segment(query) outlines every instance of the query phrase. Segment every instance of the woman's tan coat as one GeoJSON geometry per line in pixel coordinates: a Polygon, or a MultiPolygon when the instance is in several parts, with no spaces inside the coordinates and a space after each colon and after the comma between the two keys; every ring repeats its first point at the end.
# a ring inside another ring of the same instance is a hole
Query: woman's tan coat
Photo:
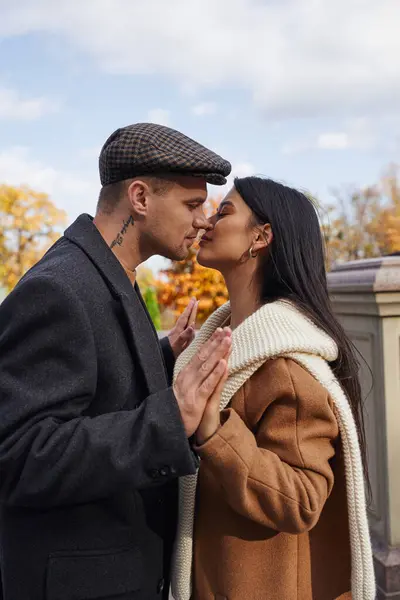
{"type": "Polygon", "coordinates": [[[194,600],[339,600],[350,600],[350,549],[344,469],[337,422],[332,409],[332,402],[325,389],[307,372],[291,359],[280,358],[266,362],[233,397],[230,408],[222,412],[222,426],[216,434],[197,450],[201,458],[194,535],[194,600]]]}

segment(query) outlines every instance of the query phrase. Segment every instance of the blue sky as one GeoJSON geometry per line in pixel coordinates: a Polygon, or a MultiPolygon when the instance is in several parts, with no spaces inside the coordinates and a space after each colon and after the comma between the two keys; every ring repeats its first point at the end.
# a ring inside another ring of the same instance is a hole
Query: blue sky
{"type": "MultiPolygon", "coordinates": [[[[66,210],[70,222],[81,212],[94,213],[99,187],[97,160],[100,146],[114,129],[130,123],[149,120],[171,125],[224,155],[233,164],[233,174],[259,173],[313,192],[325,203],[334,201],[330,189],[345,185],[365,185],[376,181],[390,162],[398,162],[400,146],[400,43],[396,26],[400,21],[399,0],[387,0],[380,5],[372,0],[267,0],[119,0],[0,0],[0,181],[15,185],[24,184],[49,193],[56,204],[66,210]]],[[[156,268],[162,263],[156,259],[150,263],[156,268]]],[[[211,188],[210,195],[222,192],[211,188]]]]}

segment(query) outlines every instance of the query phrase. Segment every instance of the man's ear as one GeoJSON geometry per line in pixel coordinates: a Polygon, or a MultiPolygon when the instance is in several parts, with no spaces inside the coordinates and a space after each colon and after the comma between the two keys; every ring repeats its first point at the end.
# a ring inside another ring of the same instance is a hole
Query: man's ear
{"type": "Polygon", "coordinates": [[[258,227],[257,228],[254,241],[252,248],[253,252],[256,253],[261,251],[267,248],[272,243],[273,237],[272,229],[270,224],[265,224],[262,228],[258,227]]]}
{"type": "Polygon", "coordinates": [[[147,183],[141,180],[134,180],[129,186],[127,192],[129,203],[136,217],[146,216],[148,209],[148,196],[150,191],[147,183]]]}

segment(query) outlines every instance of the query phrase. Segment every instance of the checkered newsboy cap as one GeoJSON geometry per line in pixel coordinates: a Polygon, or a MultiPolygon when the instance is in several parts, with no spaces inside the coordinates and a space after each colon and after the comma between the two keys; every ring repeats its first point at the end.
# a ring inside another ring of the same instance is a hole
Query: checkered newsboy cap
{"type": "Polygon", "coordinates": [[[209,184],[222,185],[226,183],[226,177],[231,171],[231,164],[215,153],[183,134],[173,129],[161,125],[149,123],[139,123],[117,129],[106,141],[100,153],[99,162],[100,179],[103,186],[138,176],[157,174],[179,174],[203,177],[209,184]]]}

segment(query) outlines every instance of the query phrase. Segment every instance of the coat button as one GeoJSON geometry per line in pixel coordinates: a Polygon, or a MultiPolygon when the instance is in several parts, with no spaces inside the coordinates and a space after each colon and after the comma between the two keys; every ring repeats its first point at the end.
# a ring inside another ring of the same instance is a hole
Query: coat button
{"type": "Polygon", "coordinates": [[[169,475],[170,473],[170,468],[167,466],[165,466],[160,469],[160,474],[165,477],[169,475]]]}
{"type": "Polygon", "coordinates": [[[157,588],[157,593],[160,594],[164,591],[165,582],[163,578],[159,580],[157,588]]]}
{"type": "Polygon", "coordinates": [[[152,478],[158,478],[160,476],[160,472],[156,469],[152,469],[149,473],[152,478]]]}

